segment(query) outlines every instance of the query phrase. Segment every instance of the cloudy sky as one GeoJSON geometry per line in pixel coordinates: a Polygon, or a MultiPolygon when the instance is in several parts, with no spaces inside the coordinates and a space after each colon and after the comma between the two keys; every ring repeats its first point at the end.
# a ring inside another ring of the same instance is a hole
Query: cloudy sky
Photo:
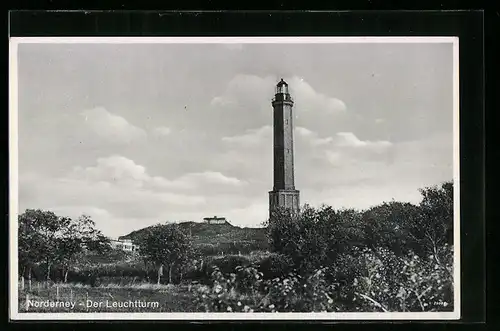
{"type": "Polygon", "coordinates": [[[453,179],[453,135],[452,44],[336,44],[21,44],[18,49],[19,119],[19,209],[42,208],[67,216],[90,214],[104,234],[115,237],[158,222],[182,220],[200,221],[205,216],[220,215],[239,226],[259,226],[268,216],[268,191],[272,189],[272,99],[275,85],[281,77],[288,81],[295,101],[295,141],[296,186],[301,192],[301,202],[317,206],[324,203],[337,207],[365,208],[391,199],[419,203],[419,188],[453,179]]]}

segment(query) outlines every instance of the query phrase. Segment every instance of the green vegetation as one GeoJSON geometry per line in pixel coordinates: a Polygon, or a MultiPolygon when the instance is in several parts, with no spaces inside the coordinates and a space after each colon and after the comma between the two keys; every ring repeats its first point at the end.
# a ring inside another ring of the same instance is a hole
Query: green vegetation
{"type": "MultiPolygon", "coordinates": [[[[266,232],[264,228],[242,228],[234,226],[227,222],[224,224],[211,224],[191,222],[178,223],[178,228],[191,238],[193,245],[203,256],[227,254],[247,254],[253,251],[268,249],[268,244],[266,236],[266,232]]],[[[134,241],[140,241],[152,227],[148,227],[133,232],[120,238],[121,239],[131,239],[134,241]]]]}
{"type": "Polygon", "coordinates": [[[151,227],[136,240],[139,245],[139,253],[144,259],[146,266],[151,263],[157,270],[157,284],[160,284],[164,266],[168,267],[168,282],[172,284],[172,273],[175,267],[180,274],[182,271],[182,267],[186,265],[195,255],[190,238],[175,224],[159,225],[151,227]]]}
{"type": "Polygon", "coordinates": [[[28,210],[19,216],[18,227],[18,249],[19,269],[23,278],[31,279],[34,269],[36,269],[35,275],[40,279],[41,268],[44,268],[43,272],[46,280],[50,281],[54,273],[54,266],[58,269],[59,274],[66,283],[70,270],[77,270],[92,261],[85,257],[93,254],[104,255],[110,251],[109,240],[102,235],[95,227],[94,223],[89,217],[84,215],[75,220],[65,217],[60,217],[49,211],[35,210],[28,210]]]}
{"type": "Polygon", "coordinates": [[[188,286],[159,285],[147,283],[137,283],[115,284],[102,285],[93,287],[79,283],[65,284],[53,284],[49,286],[45,283],[34,283],[32,290],[25,290],[20,292],[19,299],[19,312],[66,312],[77,313],[100,312],[142,312],[146,311],[151,312],[195,312],[198,308],[193,302],[188,286]],[[67,308],[61,307],[37,307],[27,304],[26,299],[41,302],[45,300],[52,300],[62,302],[76,302],[75,306],[67,308]],[[149,302],[150,307],[143,308],[139,305],[130,307],[113,307],[113,302],[126,302],[130,301],[134,302],[139,299],[143,304],[149,302]],[[98,303],[102,303],[100,307],[95,307],[98,303]],[[89,300],[93,305],[86,305],[89,300]],[[157,307],[154,303],[158,303],[157,307]]]}
{"type": "Polygon", "coordinates": [[[65,295],[98,299],[111,295],[116,301],[131,298],[161,301],[160,307],[141,311],[186,311],[257,312],[364,311],[453,311],[453,184],[448,182],[438,186],[421,189],[422,201],[417,205],[392,201],[361,211],[349,209],[336,210],[328,206],[317,208],[304,206],[299,215],[292,215],[286,210],[277,210],[262,229],[241,228],[226,224],[215,225],[190,222],[178,224],[160,224],[133,232],[126,236],[139,244],[139,252],[129,253],[112,250],[87,216],[75,220],[59,217],[50,212],[29,210],[20,216],[20,251],[21,289],[19,298],[20,310],[26,303],[26,296],[54,300],[65,295]],[[31,278],[44,284],[41,288],[32,284],[31,278]]]}

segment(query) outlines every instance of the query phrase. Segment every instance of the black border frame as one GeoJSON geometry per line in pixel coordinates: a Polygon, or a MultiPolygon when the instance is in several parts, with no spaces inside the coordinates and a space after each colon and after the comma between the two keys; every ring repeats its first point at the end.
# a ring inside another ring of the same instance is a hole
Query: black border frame
{"type": "MultiPolygon", "coordinates": [[[[486,317],[485,226],[485,170],[484,55],[484,11],[370,11],[336,12],[259,11],[247,12],[240,11],[184,12],[162,11],[12,11],[9,16],[10,37],[25,36],[455,36],[459,36],[460,98],[460,163],[461,219],[461,319],[458,323],[484,322],[486,317]]],[[[327,323],[346,324],[354,321],[332,321],[327,323]]],[[[397,321],[362,321],[366,323],[401,322],[397,321]]],[[[266,321],[261,323],[278,324],[284,321],[266,321]]],[[[157,321],[163,323],[187,323],[176,321],[157,321]]],[[[285,321],[292,323],[315,322],[314,321],[285,321]]],[[[11,320],[17,324],[33,323],[11,320]]],[[[433,323],[452,322],[448,321],[427,321],[433,323]]],[[[194,324],[202,321],[186,321],[194,324]]],[[[241,323],[241,321],[223,321],[241,323]]],[[[426,321],[412,321],[418,323],[426,321]]]]}

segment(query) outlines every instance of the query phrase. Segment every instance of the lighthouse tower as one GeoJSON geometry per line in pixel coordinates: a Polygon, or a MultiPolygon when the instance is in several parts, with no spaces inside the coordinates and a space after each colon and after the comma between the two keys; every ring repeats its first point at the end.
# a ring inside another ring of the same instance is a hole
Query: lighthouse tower
{"type": "Polygon", "coordinates": [[[278,207],[284,207],[289,209],[294,213],[299,212],[299,191],[295,189],[294,176],[293,120],[293,114],[292,110],[294,103],[288,89],[288,85],[282,78],[276,87],[275,95],[272,101],[273,111],[273,137],[274,159],[274,183],[273,190],[269,192],[269,207],[270,217],[273,210],[278,207]]]}

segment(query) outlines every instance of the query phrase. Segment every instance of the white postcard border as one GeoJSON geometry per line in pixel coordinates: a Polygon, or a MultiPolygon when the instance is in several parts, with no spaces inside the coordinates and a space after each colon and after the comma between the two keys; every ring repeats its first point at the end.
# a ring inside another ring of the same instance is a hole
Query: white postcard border
{"type": "Polygon", "coordinates": [[[9,245],[10,251],[9,258],[10,278],[9,294],[10,298],[9,315],[12,320],[178,320],[186,321],[195,320],[319,320],[324,321],[353,320],[456,320],[460,318],[460,207],[459,104],[459,37],[415,37],[410,37],[11,37],[9,44],[9,166],[9,203],[9,245]],[[188,312],[174,313],[111,313],[107,312],[91,313],[20,313],[18,299],[18,249],[17,245],[18,231],[17,225],[18,211],[18,83],[17,75],[18,65],[17,50],[21,43],[77,43],[108,44],[112,43],[135,44],[155,44],[172,43],[195,44],[256,44],[353,43],[453,43],[453,138],[454,166],[453,176],[454,186],[454,312],[389,312],[385,313],[369,312],[320,313],[192,313],[188,312]]]}

